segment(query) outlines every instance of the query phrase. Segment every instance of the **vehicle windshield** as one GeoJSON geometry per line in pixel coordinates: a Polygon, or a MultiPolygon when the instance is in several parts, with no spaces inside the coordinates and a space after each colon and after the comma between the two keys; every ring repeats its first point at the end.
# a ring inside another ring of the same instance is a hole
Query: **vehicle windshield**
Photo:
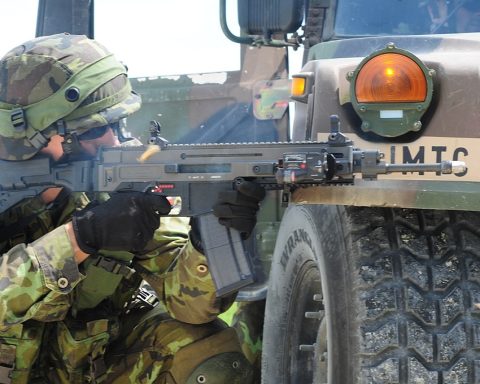
{"type": "Polygon", "coordinates": [[[336,13],[335,30],[335,35],[339,37],[383,35],[407,35],[476,32],[480,31],[480,1],[476,0],[357,0],[338,0],[336,13]]]}
{"type": "MultiPolygon", "coordinates": [[[[149,121],[158,120],[162,126],[162,135],[169,141],[175,143],[269,141],[285,141],[287,132],[289,86],[285,50],[244,47],[227,39],[222,32],[219,19],[219,0],[184,0],[180,1],[138,0],[94,0],[95,20],[94,27],[95,37],[127,65],[133,88],[143,97],[141,112],[129,117],[127,133],[146,143],[149,139],[149,121]],[[115,10],[115,22],[112,24],[112,10],[115,10]]],[[[237,35],[241,32],[238,25],[236,2],[228,1],[226,8],[227,19],[233,33],[237,35]]]]}

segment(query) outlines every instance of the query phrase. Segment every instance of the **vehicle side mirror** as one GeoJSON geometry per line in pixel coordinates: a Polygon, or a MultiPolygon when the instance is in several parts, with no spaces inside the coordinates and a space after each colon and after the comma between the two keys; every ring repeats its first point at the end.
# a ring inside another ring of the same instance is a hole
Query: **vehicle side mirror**
{"type": "Polygon", "coordinates": [[[272,40],[272,35],[284,35],[296,32],[302,24],[305,12],[305,0],[237,0],[238,10],[238,20],[242,33],[241,37],[236,36],[231,33],[227,25],[226,18],[226,0],[220,0],[220,18],[222,28],[225,35],[231,40],[238,43],[258,45],[277,46],[283,46],[298,45],[292,42],[281,40],[272,40]]]}
{"type": "Polygon", "coordinates": [[[240,0],[238,3],[238,19],[240,27],[249,35],[260,35],[269,36],[276,33],[293,33],[298,30],[302,23],[304,15],[304,0],[280,0],[276,1],[266,0],[240,0]]]}

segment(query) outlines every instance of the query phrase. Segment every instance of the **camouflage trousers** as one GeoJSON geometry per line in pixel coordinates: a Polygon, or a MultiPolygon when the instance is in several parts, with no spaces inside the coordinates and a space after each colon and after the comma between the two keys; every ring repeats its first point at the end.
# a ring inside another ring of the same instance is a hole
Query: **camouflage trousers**
{"type": "Polygon", "coordinates": [[[252,365],[254,372],[254,378],[253,383],[258,384],[261,382],[261,366],[263,322],[265,309],[265,300],[249,302],[241,302],[237,303],[237,308],[230,323],[233,328],[236,329],[240,342],[242,350],[244,354],[252,365]]]}
{"type": "Polygon", "coordinates": [[[108,372],[105,382],[112,383],[129,383],[194,384],[201,383],[226,384],[246,384],[252,381],[252,370],[248,361],[243,354],[235,330],[226,326],[222,321],[218,320],[207,324],[195,325],[182,323],[167,317],[162,314],[147,314],[143,320],[109,349],[106,354],[107,358],[108,372]]]}
{"type": "Polygon", "coordinates": [[[159,306],[154,309],[138,311],[123,317],[117,327],[106,327],[106,322],[102,319],[88,322],[82,331],[68,322],[55,323],[56,333],[49,332],[50,340],[44,340],[38,360],[46,362],[41,369],[44,378],[33,379],[31,374],[40,372],[34,368],[30,375],[24,369],[22,373],[14,369],[10,383],[37,383],[72,384],[95,383],[127,383],[194,384],[201,383],[226,384],[251,384],[253,374],[251,366],[243,354],[235,330],[228,327],[220,320],[198,325],[182,323],[169,317],[159,306]],[[111,336],[116,333],[115,340],[111,342],[111,336]]]}

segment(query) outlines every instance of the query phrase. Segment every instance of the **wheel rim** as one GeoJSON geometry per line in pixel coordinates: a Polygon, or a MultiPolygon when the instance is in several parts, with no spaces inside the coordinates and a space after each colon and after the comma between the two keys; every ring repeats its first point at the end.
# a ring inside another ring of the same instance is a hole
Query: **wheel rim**
{"type": "Polygon", "coordinates": [[[297,300],[290,302],[289,311],[294,314],[287,325],[288,339],[288,347],[291,352],[289,364],[290,370],[290,383],[310,383],[314,382],[327,383],[328,371],[327,330],[325,313],[323,303],[323,298],[320,273],[316,262],[310,260],[302,265],[292,287],[292,297],[297,300]]]}

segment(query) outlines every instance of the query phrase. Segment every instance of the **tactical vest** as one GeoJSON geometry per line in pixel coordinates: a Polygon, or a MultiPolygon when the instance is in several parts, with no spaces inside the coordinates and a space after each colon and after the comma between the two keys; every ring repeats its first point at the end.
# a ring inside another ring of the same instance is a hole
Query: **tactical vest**
{"type": "MultiPolygon", "coordinates": [[[[72,291],[72,305],[70,313],[64,321],[46,324],[36,321],[30,321],[7,328],[0,328],[0,384],[21,383],[29,383],[32,379],[31,372],[44,371],[47,365],[55,382],[70,383],[99,382],[105,373],[103,355],[106,345],[115,337],[118,326],[117,317],[134,298],[142,279],[130,266],[133,255],[126,252],[117,252],[114,259],[101,255],[92,255],[79,266],[81,273],[86,276],[72,291]],[[48,361],[42,358],[45,351],[48,355],[48,361]],[[48,348],[41,347],[46,339],[48,348]]],[[[0,216],[0,247],[3,254],[17,244],[32,242],[67,221],[75,209],[82,208],[90,202],[85,194],[69,194],[62,191],[53,204],[45,205],[39,196],[16,205],[0,216]]],[[[148,296],[148,300],[153,305],[155,299],[148,296]]]]}

